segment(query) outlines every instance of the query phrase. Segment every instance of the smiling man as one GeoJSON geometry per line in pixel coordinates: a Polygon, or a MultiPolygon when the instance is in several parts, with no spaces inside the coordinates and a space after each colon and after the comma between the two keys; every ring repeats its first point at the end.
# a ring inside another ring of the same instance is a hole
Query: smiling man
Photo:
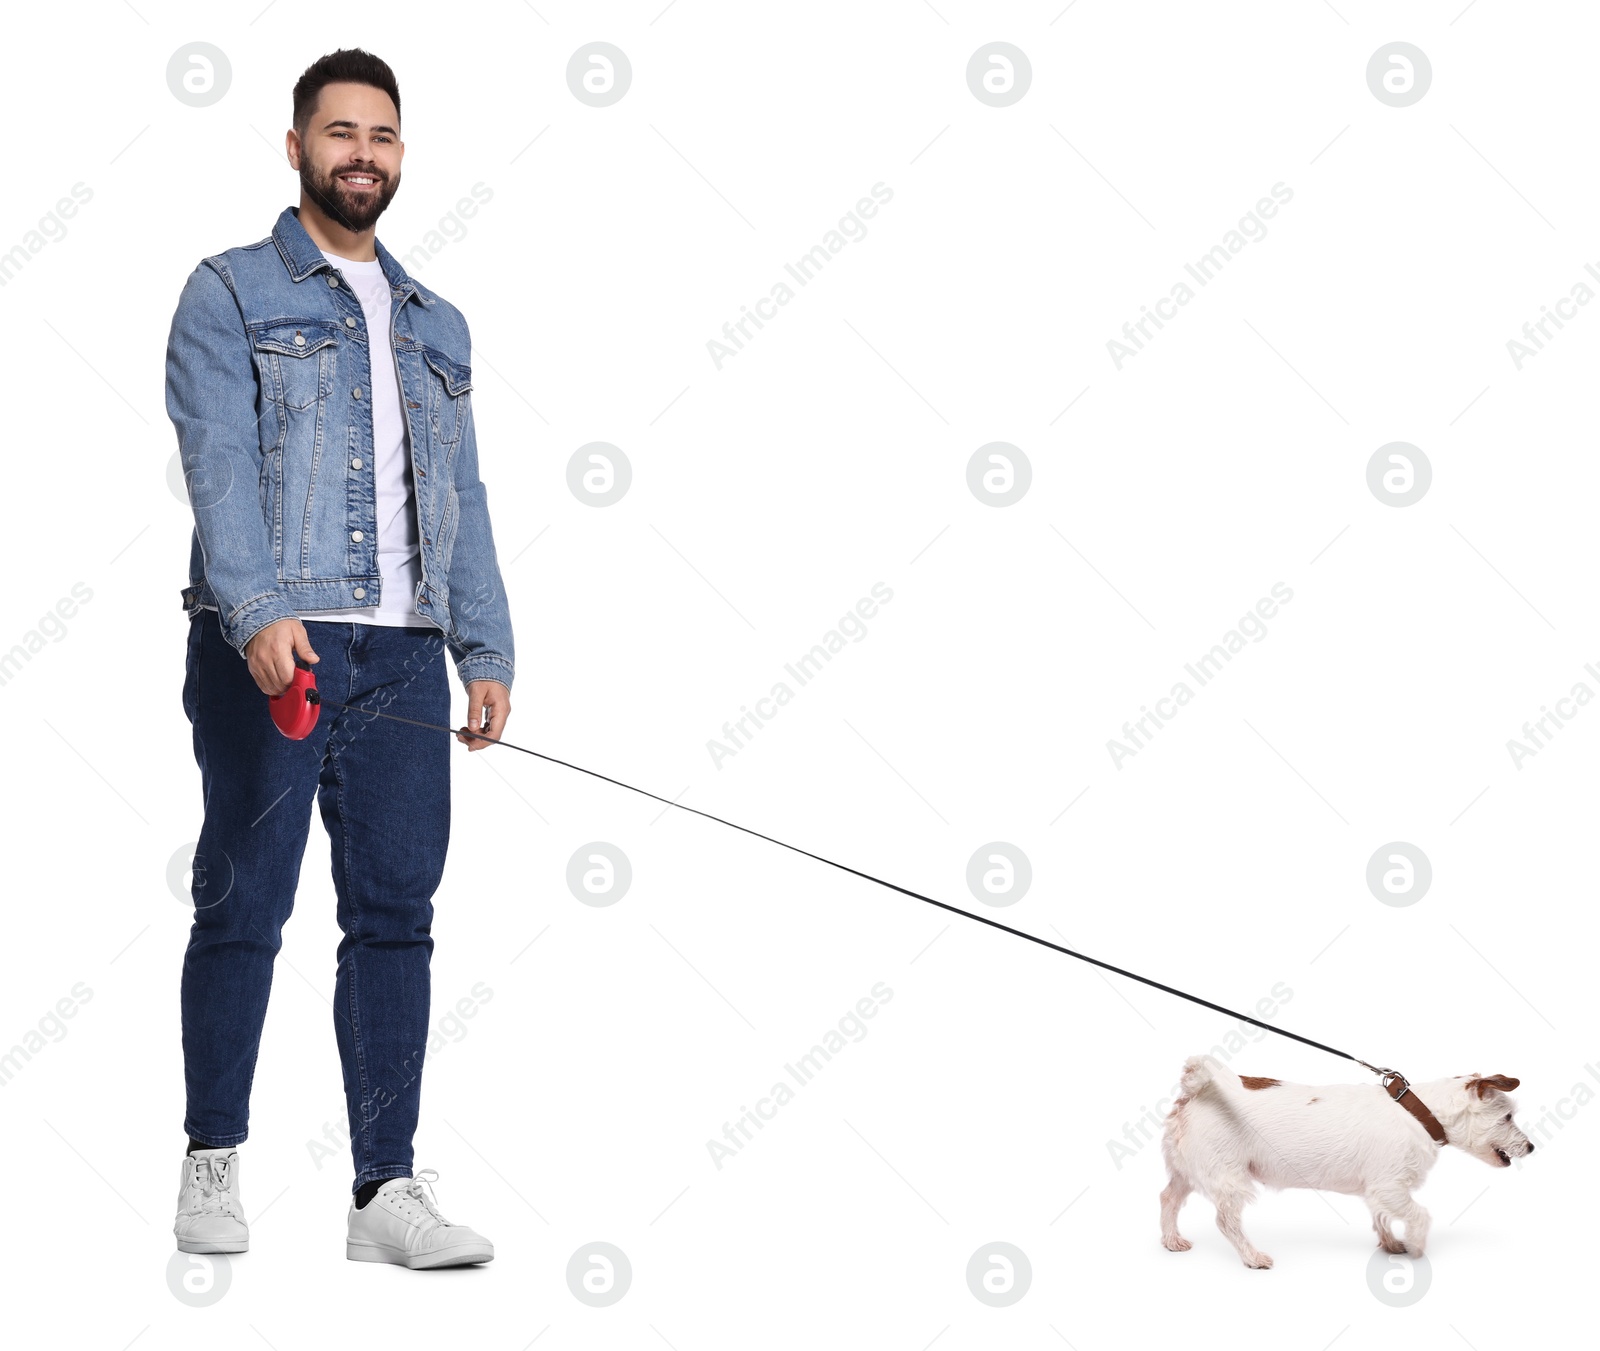
{"type": "Polygon", "coordinates": [[[512,630],[480,474],[471,406],[470,332],[461,312],[407,274],[374,233],[401,182],[400,94],[390,67],[357,48],[333,52],[308,67],[295,86],[286,157],[301,179],[300,205],[283,209],[268,238],[203,259],[186,280],[168,339],[165,386],[195,523],[184,605],[189,621],[183,701],[202,778],[204,817],[193,865],[194,917],[181,975],[187,1142],[175,1230],[180,1251],[231,1254],[248,1250],[237,1147],[247,1136],[249,1098],[282,928],[291,911],[315,801],[329,837],[340,930],[333,1008],[355,1164],[346,1256],[419,1268],[490,1261],[493,1245],[472,1229],[447,1221],[412,1166],[424,1049],[429,1034],[432,898],[442,878],[450,828],[450,738],[364,709],[437,725],[449,718],[448,659],[467,695],[467,724],[456,737],[475,753],[503,732],[514,670],[512,630]],[[306,739],[285,739],[268,715],[267,697],[283,693],[299,665],[313,667],[329,702],[306,739]]]}

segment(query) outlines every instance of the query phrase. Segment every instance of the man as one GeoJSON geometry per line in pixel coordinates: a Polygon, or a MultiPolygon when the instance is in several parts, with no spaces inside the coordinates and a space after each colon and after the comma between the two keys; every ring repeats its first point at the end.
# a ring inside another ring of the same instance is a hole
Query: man
{"type": "Polygon", "coordinates": [[[193,869],[194,920],[181,974],[188,1138],[175,1231],[182,1252],[246,1252],[237,1147],[246,1137],[250,1091],[282,926],[291,911],[314,797],[330,838],[339,927],[334,1009],[355,1171],[346,1256],[419,1268],[490,1261],[493,1245],[469,1228],[446,1221],[412,1168],[430,993],[432,896],[441,879],[450,828],[450,738],[367,710],[438,725],[449,717],[448,653],[467,695],[468,722],[455,737],[476,752],[500,736],[510,711],[514,642],[478,462],[471,408],[470,333],[461,312],[407,275],[374,233],[401,180],[400,96],[386,63],[357,48],[321,57],[296,82],[286,152],[302,183],[299,208],[285,208],[267,239],[203,259],[185,283],[167,345],[167,408],[176,428],[195,525],[184,605],[190,619],[183,699],[202,776],[205,812],[193,869]],[[299,664],[314,668],[325,703],[313,732],[298,742],[278,734],[266,699],[287,689],[299,664]]]}

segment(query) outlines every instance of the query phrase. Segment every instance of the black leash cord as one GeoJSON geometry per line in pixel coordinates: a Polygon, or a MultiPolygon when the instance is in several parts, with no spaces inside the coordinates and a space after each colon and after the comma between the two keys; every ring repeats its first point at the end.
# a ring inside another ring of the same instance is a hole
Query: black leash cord
{"type": "Polygon", "coordinates": [[[688,811],[782,847],[920,901],[966,917],[1255,1026],[1359,1064],[1382,1076],[1396,1072],[1371,1065],[1348,1053],[1243,1014],[976,913],[949,904],[704,811],[687,806],[589,769],[477,732],[431,724],[331,699],[318,692],[318,701],[427,728],[487,741],[594,777],[678,809],[688,811]]]}

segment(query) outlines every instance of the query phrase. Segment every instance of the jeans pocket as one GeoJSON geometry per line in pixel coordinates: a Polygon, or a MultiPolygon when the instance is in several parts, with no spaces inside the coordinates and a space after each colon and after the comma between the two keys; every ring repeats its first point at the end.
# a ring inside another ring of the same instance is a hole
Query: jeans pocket
{"type": "Polygon", "coordinates": [[[199,668],[204,624],[209,612],[203,609],[191,618],[186,648],[185,675],[182,690],[182,707],[192,725],[197,715],[199,668]]]}

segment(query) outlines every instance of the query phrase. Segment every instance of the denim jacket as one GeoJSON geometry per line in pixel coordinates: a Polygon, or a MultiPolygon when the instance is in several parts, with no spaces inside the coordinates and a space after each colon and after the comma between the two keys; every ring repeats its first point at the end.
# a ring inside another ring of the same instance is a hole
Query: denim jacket
{"type": "Polygon", "coordinates": [[[187,279],[174,314],[166,355],[166,405],[175,427],[195,525],[183,607],[191,618],[204,604],[216,605],[225,638],[239,653],[258,629],[297,612],[380,604],[382,583],[378,563],[371,378],[374,341],[384,361],[392,338],[409,441],[422,570],[412,609],[441,628],[463,686],[480,678],[513,684],[513,635],[478,461],[471,407],[470,333],[458,309],[410,277],[380,241],[375,251],[391,287],[391,334],[369,335],[359,298],[287,207],[266,239],[202,259],[187,279]]]}

